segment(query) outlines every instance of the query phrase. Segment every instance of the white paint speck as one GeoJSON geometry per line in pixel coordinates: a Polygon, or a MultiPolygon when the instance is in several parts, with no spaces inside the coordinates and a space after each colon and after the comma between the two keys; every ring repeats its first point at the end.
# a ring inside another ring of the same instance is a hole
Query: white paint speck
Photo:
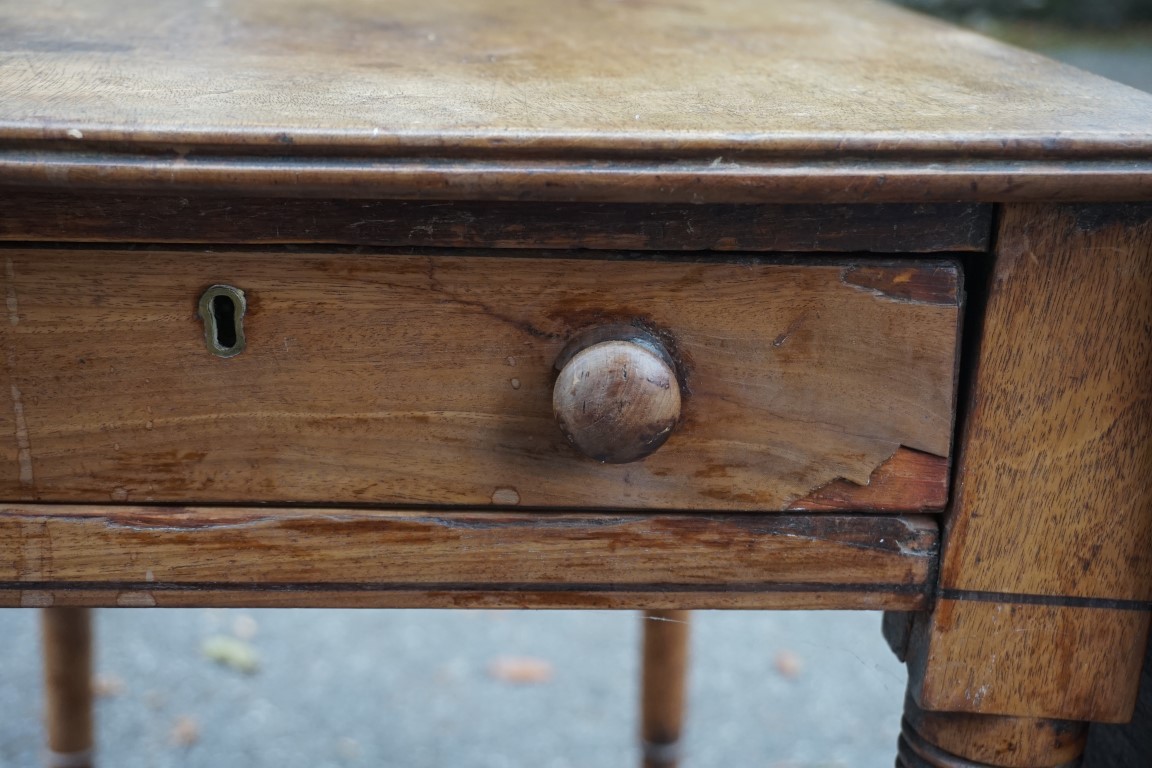
{"type": "Polygon", "coordinates": [[[493,504],[502,505],[518,505],[520,502],[520,496],[517,490],[511,487],[499,487],[494,490],[491,499],[493,504]]]}

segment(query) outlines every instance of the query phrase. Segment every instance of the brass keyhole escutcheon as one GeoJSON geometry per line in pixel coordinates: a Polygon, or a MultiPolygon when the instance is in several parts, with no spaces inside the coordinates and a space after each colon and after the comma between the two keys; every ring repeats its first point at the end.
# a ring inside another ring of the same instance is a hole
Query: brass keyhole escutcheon
{"type": "Polygon", "coordinates": [[[205,341],[208,349],[212,354],[222,358],[229,358],[237,355],[244,350],[246,344],[243,326],[243,318],[246,311],[246,299],[243,291],[232,286],[221,284],[210,286],[202,295],[199,302],[198,314],[204,324],[205,341]]]}

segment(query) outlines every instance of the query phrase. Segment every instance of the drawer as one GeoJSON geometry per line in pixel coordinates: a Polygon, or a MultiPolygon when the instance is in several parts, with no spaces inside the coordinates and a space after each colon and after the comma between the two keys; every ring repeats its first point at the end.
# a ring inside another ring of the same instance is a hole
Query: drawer
{"type": "Polygon", "coordinates": [[[939,507],[946,496],[962,291],[959,265],[948,260],[867,260],[855,257],[700,260],[603,254],[592,259],[528,251],[404,253],[11,248],[6,250],[7,378],[13,406],[4,412],[0,497],[9,501],[91,502],[490,505],[531,507],[757,511],[796,509],[912,510],[939,507]],[[205,329],[200,300],[213,285],[242,291],[242,344],[229,340],[228,298],[216,302],[220,330],[205,329]],[[643,386],[622,383],[629,370],[646,372],[643,386]],[[212,350],[211,340],[242,350],[229,357],[212,350]],[[588,450],[588,435],[620,456],[588,450]]]}

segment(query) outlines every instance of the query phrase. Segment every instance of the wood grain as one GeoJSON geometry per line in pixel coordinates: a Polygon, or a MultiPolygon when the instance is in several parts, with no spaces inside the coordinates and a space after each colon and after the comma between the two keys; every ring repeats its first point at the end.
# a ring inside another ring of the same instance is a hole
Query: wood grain
{"type": "MultiPolygon", "coordinates": [[[[958,267],[949,261],[696,261],[575,259],[539,253],[513,258],[465,252],[423,254],[15,249],[3,251],[10,316],[4,390],[12,392],[12,408],[0,412],[0,499],[103,502],[411,503],[722,510],[783,510],[839,478],[863,486],[901,446],[946,458],[950,450],[960,292],[958,267]],[[577,454],[556,426],[551,408],[555,361],[569,340],[583,331],[616,323],[641,326],[666,342],[684,378],[682,418],[672,437],[651,458],[629,465],[605,466],[577,454]],[[219,283],[235,284],[247,297],[245,352],[224,361],[207,352],[195,305],[205,287],[219,283]]],[[[842,508],[924,509],[935,503],[948,469],[945,462],[919,462],[907,483],[896,473],[864,494],[844,496],[842,508]]],[[[838,503],[830,491],[809,506],[827,510],[838,503]]]]}
{"type": "Polygon", "coordinates": [[[856,0],[737,0],[646,3],[501,0],[394,0],[386,9],[358,1],[247,0],[210,8],[168,0],[96,0],[82,5],[36,9],[11,4],[1,8],[5,140],[65,140],[80,148],[104,141],[262,149],[279,158],[305,152],[339,154],[355,149],[387,157],[424,153],[550,156],[560,152],[599,151],[717,158],[716,152],[797,152],[811,157],[844,152],[1062,156],[1110,152],[1138,158],[1149,149],[1152,96],[890,5],[856,0]]]}
{"type": "Polygon", "coordinates": [[[885,4],[855,0],[681,0],[670,2],[479,0],[401,0],[383,9],[361,0],[235,0],[210,7],[173,0],[98,0],[89,3],[30,9],[20,4],[0,5],[0,174],[9,183],[54,187],[218,191],[401,198],[719,202],[762,201],[794,202],[1124,198],[1152,192],[1152,96],[885,4]]]}
{"type": "Polygon", "coordinates": [[[7,505],[0,509],[0,604],[152,606],[232,605],[422,607],[451,606],[665,608],[672,602],[687,607],[794,607],[919,609],[926,605],[936,555],[937,529],[933,519],[920,517],[810,515],[728,516],[436,512],[248,507],[210,508],[7,505]]]}
{"type": "Polygon", "coordinates": [[[105,194],[0,187],[0,240],[64,242],[227,243],[279,244],[304,243],[392,246],[651,250],[927,253],[985,251],[990,240],[992,205],[938,203],[869,205],[671,205],[502,203],[498,202],[299,199],[105,194]]]}
{"type": "Polygon", "coordinates": [[[941,587],[953,589],[1152,601],[1152,343],[1152,204],[1108,207],[1010,206],[1004,208],[959,469],[962,478],[948,523],[949,541],[942,564],[941,587]]]}
{"type": "Polygon", "coordinates": [[[1131,716],[1152,594],[1152,363],[1152,205],[1125,206],[1007,206],[1003,212],[959,460],[957,494],[948,517],[937,608],[914,635],[909,657],[916,698],[924,708],[1114,722],[1131,716]]]}
{"type": "Polygon", "coordinates": [[[908,655],[912,690],[921,708],[933,710],[1045,718],[1059,712],[1073,715],[1070,719],[1100,722],[1126,722],[1131,716],[1138,687],[1138,675],[1149,630],[1149,614],[1145,611],[1113,608],[936,599],[930,625],[914,629],[908,655]]]}

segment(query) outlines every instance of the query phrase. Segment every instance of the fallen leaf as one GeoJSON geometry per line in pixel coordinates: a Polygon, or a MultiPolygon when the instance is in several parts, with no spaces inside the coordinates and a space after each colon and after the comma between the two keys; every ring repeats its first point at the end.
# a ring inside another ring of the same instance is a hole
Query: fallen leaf
{"type": "Polygon", "coordinates": [[[800,676],[803,666],[802,661],[799,656],[792,652],[787,650],[782,650],[776,654],[774,661],[774,665],[778,673],[782,676],[788,679],[795,679],[800,676]]]}
{"type": "Polygon", "coordinates": [[[101,674],[96,676],[92,683],[92,692],[95,697],[100,698],[108,698],[118,696],[124,691],[125,687],[124,681],[120,678],[114,675],[108,674],[101,674]]]}
{"type": "Polygon", "coordinates": [[[545,660],[527,657],[501,657],[490,663],[488,670],[490,676],[500,681],[517,684],[534,684],[550,682],[553,676],[553,665],[545,660]]]}
{"type": "Polygon", "coordinates": [[[199,726],[197,722],[194,718],[187,716],[182,716],[177,718],[169,733],[169,740],[174,746],[185,747],[190,747],[198,741],[199,737],[199,726]]]}
{"type": "Polygon", "coordinates": [[[207,638],[202,645],[202,652],[208,658],[218,663],[247,674],[255,673],[259,666],[259,658],[254,648],[242,640],[230,636],[218,635],[207,638]]]}

